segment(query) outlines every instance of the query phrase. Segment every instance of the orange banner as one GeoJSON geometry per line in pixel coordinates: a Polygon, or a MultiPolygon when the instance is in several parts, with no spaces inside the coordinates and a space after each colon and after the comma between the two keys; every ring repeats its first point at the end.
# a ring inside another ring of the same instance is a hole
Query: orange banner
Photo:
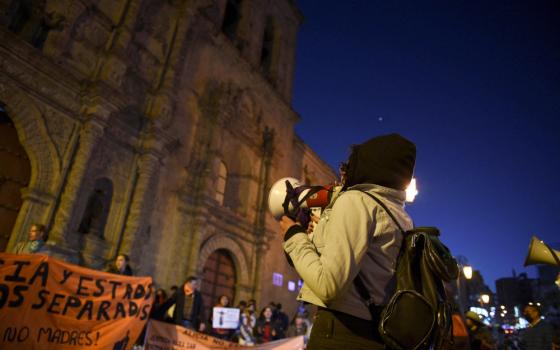
{"type": "Polygon", "coordinates": [[[61,349],[65,350],[92,349],[130,350],[147,321],[153,298],[150,291],[151,277],[131,277],[107,273],[81,267],[44,255],[19,255],[0,253],[0,349],[61,349]]]}
{"type": "Polygon", "coordinates": [[[230,349],[274,350],[304,350],[304,336],[288,338],[254,346],[246,346],[223,340],[176,325],[150,320],[146,334],[144,350],[207,350],[230,349]]]}

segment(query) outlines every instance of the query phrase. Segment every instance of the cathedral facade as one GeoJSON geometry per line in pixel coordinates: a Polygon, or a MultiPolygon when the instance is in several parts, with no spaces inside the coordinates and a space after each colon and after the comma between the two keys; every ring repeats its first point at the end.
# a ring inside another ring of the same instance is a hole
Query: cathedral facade
{"type": "Polygon", "coordinates": [[[289,313],[295,311],[298,275],[285,261],[278,224],[268,212],[267,197],[271,185],[278,179],[289,175],[318,185],[335,181],[335,174],[293,131],[299,117],[291,105],[297,31],[304,18],[292,0],[0,0],[0,251],[10,251],[25,238],[32,223],[46,224],[54,257],[100,270],[118,254],[129,254],[136,275],[151,275],[157,284],[166,287],[180,284],[189,275],[200,276],[206,305],[214,304],[216,297],[224,293],[237,301],[255,298],[261,306],[271,301],[282,302],[289,313]]]}

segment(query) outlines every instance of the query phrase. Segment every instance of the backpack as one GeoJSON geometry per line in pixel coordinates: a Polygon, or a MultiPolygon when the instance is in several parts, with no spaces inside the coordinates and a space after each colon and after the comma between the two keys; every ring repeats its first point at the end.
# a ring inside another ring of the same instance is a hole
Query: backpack
{"type": "Polygon", "coordinates": [[[382,339],[388,349],[400,350],[433,349],[447,349],[453,344],[452,325],[452,307],[447,301],[444,283],[458,278],[458,265],[448,249],[439,239],[439,230],[434,227],[419,227],[405,232],[393,215],[381,200],[370,193],[362,192],[375,200],[388,214],[398,227],[403,236],[402,244],[397,261],[395,291],[387,305],[379,306],[374,304],[359,274],[354,281],[355,286],[371,312],[374,324],[378,324],[378,334],[382,339]]]}

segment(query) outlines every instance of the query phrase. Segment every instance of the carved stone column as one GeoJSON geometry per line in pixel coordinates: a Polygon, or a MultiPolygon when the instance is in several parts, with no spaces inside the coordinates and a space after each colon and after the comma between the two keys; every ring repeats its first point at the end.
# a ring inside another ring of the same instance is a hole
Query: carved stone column
{"type": "Polygon", "coordinates": [[[90,160],[94,149],[98,143],[104,132],[105,124],[102,120],[92,118],[83,125],[78,142],[78,148],[75,156],[72,162],[71,169],[67,177],[66,183],[60,199],[60,203],[56,215],[53,227],[51,231],[51,239],[58,244],[64,243],[66,234],[67,235],[76,204],[77,198],[90,160]]]}
{"type": "Polygon", "coordinates": [[[154,143],[139,157],[137,168],[138,176],[128,217],[118,253],[130,254],[133,251],[137,251],[132,247],[143,243],[135,241],[146,233],[149,216],[155,195],[156,187],[154,183],[157,178],[161,164],[160,160],[161,158],[160,147],[154,143]]]}
{"type": "Polygon", "coordinates": [[[261,156],[261,165],[259,179],[260,188],[258,193],[257,212],[254,228],[255,240],[253,248],[253,258],[251,263],[253,288],[253,299],[260,300],[261,287],[262,259],[268,248],[266,241],[266,223],[267,197],[267,191],[269,184],[270,171],[272,163],[272,159],[274,152],[274,141],[275,131],[266,126],[262,133],[261,156]]]}

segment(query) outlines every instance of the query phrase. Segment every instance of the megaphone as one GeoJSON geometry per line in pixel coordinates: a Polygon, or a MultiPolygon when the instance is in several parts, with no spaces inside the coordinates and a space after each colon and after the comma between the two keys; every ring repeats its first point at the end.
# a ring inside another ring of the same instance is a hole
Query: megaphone
{"type": "Polygon", "coordinates": [[[322,210],[329,204],[333,197],[333,193],[340,191],[340,186],[314,186],[304,185],[296,178],[287,177],[279,180],[274,183],[269,193],[268,203],[270,211],[276,220],[280,220],[283,215],[287,215],[298,221],[303,225],[306,226],[309,220],[309,215],[312,210],[322,210]]]}
{"type": "Polygon", "coordinates": [[[530,243],[529,248],[528,254],[525,260],[524,266],[532,265],[537,264],[546,264],[551,265],[560,266],[560,251],[554,250],[547,245],[542,241],[537,238],[538,237],[533,236],[530,243]]]}

